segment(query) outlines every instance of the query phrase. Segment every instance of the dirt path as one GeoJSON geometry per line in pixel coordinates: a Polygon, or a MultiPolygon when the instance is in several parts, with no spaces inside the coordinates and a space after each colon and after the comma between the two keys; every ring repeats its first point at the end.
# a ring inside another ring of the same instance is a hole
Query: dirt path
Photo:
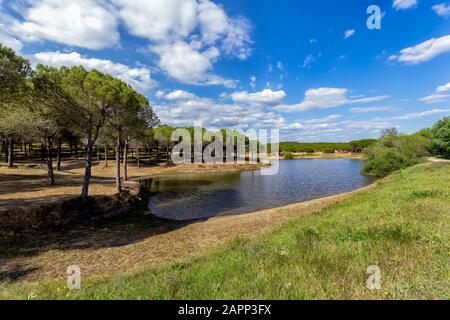
{"type": "Polygon", "coordinates": [[[77,230],[63,237],[37,244],[35,248],[26,250],[20,249],[5,258],[0,258],[0,277],[4,278],[8,277],[17,280],[35,281],[65,279],[67,266],[75,264],[80,265],[84,277],[93,277],[134,272],[147,267],[154,266],[173,261],[186,259],[194,255],[198,255],[215,245],[226,242],[238,236],[254,236],[274,229],[291,219],[306,214],[314,213],[326,207],[368,190],[374,185],[353,192],[263,211],[243,215],[218,217],[199,222],[182,224],[165,222],[148,217],[147,220],[135,221],[98,230],[77,230]]]}

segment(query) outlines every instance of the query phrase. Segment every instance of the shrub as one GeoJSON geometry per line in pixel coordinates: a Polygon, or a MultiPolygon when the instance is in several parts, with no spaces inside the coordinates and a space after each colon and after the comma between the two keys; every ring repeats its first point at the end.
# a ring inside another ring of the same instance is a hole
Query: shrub
{"type": "Polygon", "coordinates": [[[286,152],[284,155],[284,159],[287,160],[293,160],[294,158],[294,156],[292,152],[286,152]]]}
{"type": "Polygon", "coordinates": [[[431,150],[434,155],[439,155],[445,157],[446,159],[450,159],[450,117],[445,117],[439,121],[432,127],[431,132],[432,137],[433,141],[432,143],[431,150]]]}
{"type": "Polygon", "coordinates": [[[369,159],[363,170],[364,174],[380,178],[384,177],[395,171],[417,164],[423,161],[428,154],[428,150],[431,144],[430,140],[419,134],[401,136],[395,133],[391,133],[383,136],[378,143],[366,149],[366,153],[369,159]]]}
{"type": "Polygon", "coordinates": [[[322,151],[323,153],[328,154],[333,154],[335,153],[335,149],[331,147],[327,147],[329,148],[324,148],[322,151]]]}

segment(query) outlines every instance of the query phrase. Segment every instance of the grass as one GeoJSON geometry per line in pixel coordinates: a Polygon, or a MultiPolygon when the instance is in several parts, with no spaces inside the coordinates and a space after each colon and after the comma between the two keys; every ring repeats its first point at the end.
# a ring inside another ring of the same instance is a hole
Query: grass
{"type": "Polygon", "coordinates": [[[103,279],[84,279],[81,291],[68,291],[62,282],[34,283],[4,283],[0,285],[0,298],[73,299],[450,299],[450,218],[450,165],[443,163],[427,163],[400,171],[380,181],[376,187],[365,193],[322,210],[318,213],[294,219],[275,231],[253,238],[242,237],[215,248],[199,257],[151,268],[132,275],[110,277],[103,279]],[[380,266],[382,278],[382,290],[371,291],[366,288],[367,268],[372,265],[380,266]]]}

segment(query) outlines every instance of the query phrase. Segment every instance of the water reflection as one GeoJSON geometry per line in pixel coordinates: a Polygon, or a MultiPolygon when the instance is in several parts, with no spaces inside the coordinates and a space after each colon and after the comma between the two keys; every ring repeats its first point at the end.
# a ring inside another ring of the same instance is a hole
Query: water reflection
{"type": "Polygon", "coordinates": [[[177,220],[190,220],[207,218],[220,215],[233,214],[241,214],[263,209],[276,207],[350,191],[370,184],[373,180],[360,174],[364,162],[355,160],[343,159],[316,159],[308,160],[281,161],[279,174],[272,176],[261,176],[259,171],[253,171],[237,173],[190,175],[176,176],[146,180],[145,185],[152,195],[149,205],[152,212],[162,218],[177,220]]]}

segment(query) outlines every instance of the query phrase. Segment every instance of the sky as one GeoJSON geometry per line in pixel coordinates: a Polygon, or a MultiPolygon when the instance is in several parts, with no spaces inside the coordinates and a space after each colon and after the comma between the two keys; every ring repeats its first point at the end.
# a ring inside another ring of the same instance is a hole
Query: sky
{"type": "Polygon", "coordinates": [[[279,128],[282,141],[343,141],[378,137],[383,129],[397,127],[402,133],[411,133],[430,126],[441,117],[450,115],[450,0],[310,0],[239,0],[87,0],[71,1],[49,0],[0,0],[0,42],[26,57],[35,65],[41,63],[58,67],[79,65],[109,73],[122,79],[147,96],[163,124],[178,126],[192,126],[199,120],[206,128],[263,129],[279,128]],[[381,13],[380,29],[369,29],[367,22],[372,13],[366,13],[370,5],[377,5],[381,13]]]}

